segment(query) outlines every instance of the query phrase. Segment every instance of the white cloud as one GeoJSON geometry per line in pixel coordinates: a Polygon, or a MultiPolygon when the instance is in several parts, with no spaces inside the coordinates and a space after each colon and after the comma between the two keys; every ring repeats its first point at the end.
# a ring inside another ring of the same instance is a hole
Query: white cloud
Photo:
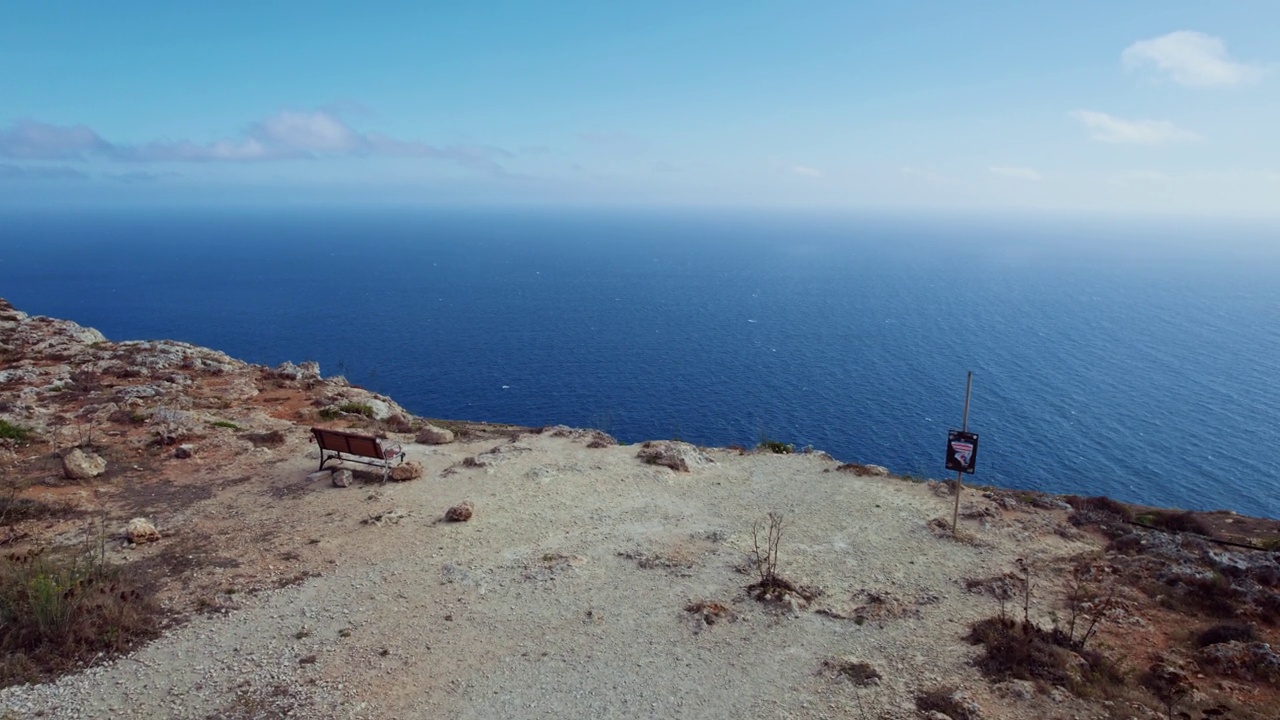
{"type": "Polygon", "coordinates": [[[431,159],[501,174],[505,172],[496,160],[512,157],[512,153],[495,147],[480,145],[435,146],[420,142],[399,139],[375,132],[363,133],[354,129],[332,112],[324,110],[283,111],[251,124],[235,136],[202,143],[189,140],[159,140],[138,144],[119,144],[108,141],[86,126],[60,126],[29,120],[18,121],[0,130],[0,158],[81,160],[95,158],[124,162],[232,162],[372,156],[431,159]]]}
{"type": "Polygon", "coordinates": [[[1004,177],[1028,181],[1040,181],[1044,177],[1037,171],[1028,167],[998,166],[992,166],[988,168],[991,173],[1004,177]]]}
{"type": "Polygon", "coordinates": [[[1193,31],[1177,31],[1155,38],[1135,42],[1122,52],[1122,62],[1131,69],[1152,68],[1167,75],[1180,84],[1201,87],[1238,85],[1259,80],[1263,73],[1261,68],[1229,59],[1224,41],[1220,38],[1193,31]]]}
{"type": "Polygon", "coordinates": [[[1094,140],[1107,143],[1156,145],[1179,141],[1195,140],[1200,139],[1198,135],[1180,128],[1171,122],[1160,120],[1126,120],[1100,112],[1084,110],[1074,111],[1071,115],[1084,124],[1094,140]]]}
{"type": "Polygon", "coordinates": [[[824,172],[814,167],[799,165],[791,167],[790,172],[796,175],[813,178],[820,178],[825,176],[824,172]]]}

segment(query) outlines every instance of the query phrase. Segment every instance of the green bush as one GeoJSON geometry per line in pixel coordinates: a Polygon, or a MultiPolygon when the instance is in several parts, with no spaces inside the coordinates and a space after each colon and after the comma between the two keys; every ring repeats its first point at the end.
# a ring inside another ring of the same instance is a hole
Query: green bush
{"type": "Polygon", "coordinates": [[[211,426],[230,429],[236,431],[242,430],[242,427],[233,422],[224,420],[212,421],[211,426]]]}
{"type": "Polygon", "coordinates": [[[790,454],[794,452],[794,445],[771,440],[763,440],[758,444],[757,449],[766,450],[775,454],[790,454]]]}
{"type": "Polygon", "coordinates": [[[346,402],[339,406],[338,410],[343,413],[361,415],[369,418],[373,418],[374,413],[372,408],[369,404],[353,402],[346,402]]]}
{"type": "Polygon", "coordinates": [[[0,418],[0,438],[6,439],[10,439],[21,442],[27,440],[32,437],[32,430],[24,426],[14,424],[0,418]]]}

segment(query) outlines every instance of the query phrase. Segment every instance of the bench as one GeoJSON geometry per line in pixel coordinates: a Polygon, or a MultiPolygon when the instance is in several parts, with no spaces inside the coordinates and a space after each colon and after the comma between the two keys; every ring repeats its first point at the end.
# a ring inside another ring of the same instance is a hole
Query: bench
{"type": "Polygon", "coordinates": [[[330,460],[336,459],[340,461],[347,460],[383,468],[383,481],[386,481],[391,468],[403,462],[406,454],[398,443],[390,443],[376,437],[337,430],[313,427],[311,431],[321,451],[320,470],[330,460]]]}

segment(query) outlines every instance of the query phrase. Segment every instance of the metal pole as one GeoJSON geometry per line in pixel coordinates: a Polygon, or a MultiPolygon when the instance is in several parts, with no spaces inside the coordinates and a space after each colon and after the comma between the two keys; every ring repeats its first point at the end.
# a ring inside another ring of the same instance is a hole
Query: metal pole
{"type": "MultiPolygon", "coordinates": [[[[952,532],[953,530],[953,537],[957,532],[958,512],[962,487],[962,481],[963,471],[958,470],[955,485],[955,500],[953,510],[952,532]]],[[[969,410],[973,375],[972,371],[968,371],[962,425],[962,432],[967,432],[967,425],[969,410]]]]}

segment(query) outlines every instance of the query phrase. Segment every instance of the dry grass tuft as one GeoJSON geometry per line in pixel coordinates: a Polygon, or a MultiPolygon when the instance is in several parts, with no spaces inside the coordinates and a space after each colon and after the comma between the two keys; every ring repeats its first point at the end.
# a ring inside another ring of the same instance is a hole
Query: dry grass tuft
{"type": "Polygon", "coordinates": [[[97,548],[83,547],[72,550],[39,550],[10,554],[0,560],[0,678],[0,686],[47,680],[88,663],[97,658],[127,652],[157,635],[160,608],[143,589],[141,580],[127,569],[108,565],[97,548]]]}

